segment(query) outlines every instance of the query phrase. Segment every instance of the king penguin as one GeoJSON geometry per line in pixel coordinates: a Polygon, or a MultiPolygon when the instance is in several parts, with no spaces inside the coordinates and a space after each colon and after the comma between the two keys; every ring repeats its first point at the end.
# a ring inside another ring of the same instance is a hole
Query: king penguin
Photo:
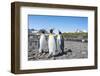
{"type": "Polygon", "coordinates": [[[62,34],[59,30],[59,32],[57,36],[57,49],[59,52],[60,53],[64,53],[64,39],[62,34]]]}
{"type": "Polygon", "coordinates": [[[39,43],[39,53],[43,53],[45,49],[46,44],[46,40],[45,31],[42,30],[41,33],[39,43]]]}
{"type": "Polygon", "coordinates": [[[49,55],[55,55],[56,47],[56,42],[55,37],[53,33],[53,29],[51,29],[50,32],[48,40],[48,45],[49,51],[49,55]]]}

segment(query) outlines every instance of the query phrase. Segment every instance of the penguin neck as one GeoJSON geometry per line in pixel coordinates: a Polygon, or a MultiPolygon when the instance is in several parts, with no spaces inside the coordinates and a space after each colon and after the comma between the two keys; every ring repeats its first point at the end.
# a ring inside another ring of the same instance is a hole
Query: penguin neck
{"type": "Polygon", "coordinates": [[[49,35],[49,38],[53,38],[53,34],[51,32],[49,35]]]}
{"type": "Polygon", "coordinates": [[[61,36],[61,34],[58,34],[58,36],[61,36]]]}
{"type": "Polygon", "coordinates": [[[53,33],[50,33],[50,35],[53,35],[53,33]]]}
{"type": "Polygon", "coordinates": [[[40,34],[43,35],[44,35],[44,33],[40,34]]]}
{"type": "Polygon", "coordinates": [[[46,34],[41,34],[41,36],[44,36],[46,34]]]}
{"type": "Polygon", "coordinates": [[[57,38],[60,39],[61,38],[61,34],[58,34],[57,38]]]}

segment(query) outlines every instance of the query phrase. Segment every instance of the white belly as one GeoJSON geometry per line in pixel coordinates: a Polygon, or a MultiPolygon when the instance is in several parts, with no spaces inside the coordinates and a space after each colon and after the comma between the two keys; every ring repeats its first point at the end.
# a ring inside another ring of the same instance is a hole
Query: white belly
{"type": "Polygon", "coordinates": [[[46,40],[45,35],[41,35],[40,40],[40,45],[39,49],[41,50],[45,49],[46,44],[46,40]]]}
{"type": "Polygon", "coordinates": [[[49,37],[48,44],[49,52],[51,53],[55,52],[56,48],[56,43],[54,37],[50,38],[49,37]]]}

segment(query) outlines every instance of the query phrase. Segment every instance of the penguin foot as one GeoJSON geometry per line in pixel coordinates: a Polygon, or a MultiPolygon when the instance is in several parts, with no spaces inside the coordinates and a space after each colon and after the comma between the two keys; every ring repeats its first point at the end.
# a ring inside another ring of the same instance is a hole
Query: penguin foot
{"type": "Polygon", "coordinates": [[[38,59],[40,59],[42,55],[42,52],[38,53],[38,59]]]}
{"type": "Polygon", "coordinates": [[[56,60],[55,56],[53,59],[56,60]]]}
{"type": "Polygon", "coordinates": [[[46,54],[50,52],[49,51],[45,51],[46,54]]]}
{"type": "Polygon", "coordinates": [[[42,53],[42,52],[40,52],[39,54],[41,57],[42,53]]]}
{"type": "Polygon", "coordinates": [[[49,54],[48,58],[54,57],[53,56],[53,54],[49,54]]]}

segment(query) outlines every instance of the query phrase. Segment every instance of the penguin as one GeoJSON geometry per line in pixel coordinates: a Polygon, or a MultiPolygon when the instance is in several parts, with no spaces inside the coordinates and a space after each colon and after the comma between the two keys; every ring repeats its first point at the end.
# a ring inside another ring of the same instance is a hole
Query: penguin
{"type": "Polygon", "coordinates": [[[57,49],[59,53],[64,53],[64,39],[62,33],[61,34],[60,30],[57,36],[57,49]]]}
{"type": "Polygon", "coordinates": [[[46,44],[46,40],[45,31],[43,29],[41,32],[39,43],[39,52],[40,54],[44,52],[46,44]]]}
{"type": "Polygon", "coordinates": [[[48,43],[49,55],[53,56],[54,55],[55,55],[56,48],[56,44],[55,35],[53,33],[53,29],[50,29],[50,35],[49,33],[48,43]]]}

